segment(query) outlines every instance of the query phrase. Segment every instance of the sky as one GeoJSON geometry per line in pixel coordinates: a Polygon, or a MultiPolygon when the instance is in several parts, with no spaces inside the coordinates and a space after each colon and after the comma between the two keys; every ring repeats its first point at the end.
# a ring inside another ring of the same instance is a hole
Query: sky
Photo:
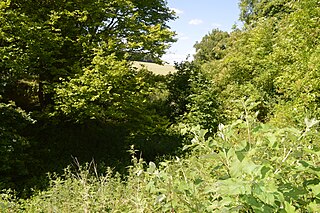
{"type": "Polygon", "coordinates": [[[188,55],[190,55],[189,60],[192,60],[192,57],[195,53],[193,46],[198,40],[200,42],[203,37],[214,29],[218,28],[224,31],[230,32],[233,25],[239,26],[242,24],[238,20],[240,11],[238,5],[239,0],[167,0],[169,7],[176,12],[179,18],[168,23],[172,30],[176,32],[178,41],[172,45],[162,59],[170,64],[183,61],[187,59],[188,55]]]}

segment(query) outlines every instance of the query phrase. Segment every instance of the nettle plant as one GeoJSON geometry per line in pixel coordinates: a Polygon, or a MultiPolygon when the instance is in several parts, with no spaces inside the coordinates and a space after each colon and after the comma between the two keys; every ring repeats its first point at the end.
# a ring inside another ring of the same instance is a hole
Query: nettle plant
{"type": "MultiPolygon", "coordinates": [[[[255,212],[295,212],[296,210],[314,212],[320,208],[320,166],[319,134],[315,126],[320,122],[315,119],[305,119],[305,123],[306,127],[304,131],[294,128],[277,128],[271,125],[256,122],[257,113],[252,116],[247,109],[247,103],[243,103],[245,110],[240,119],[228,125],[219,124],[219,130],[214,138],[205,138],[206,131],[195,128],[191,131],[197,136],[193,139],[191,146],[200,153],[200,158],[211,159],[212,164],[205,169],[211,170],[212,178],[214,179],[213,183],[206,186],[204,191],[210,195],[210,199],[209,204],[206,210],[219,210],[255,212]]],[[[256,104],[251,103],[248,108],[256,104]]]]}

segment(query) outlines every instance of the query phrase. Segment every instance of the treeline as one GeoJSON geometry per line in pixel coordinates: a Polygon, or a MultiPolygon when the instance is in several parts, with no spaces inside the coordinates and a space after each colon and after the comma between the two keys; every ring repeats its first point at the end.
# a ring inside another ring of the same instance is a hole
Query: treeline
{"type": "Polygon", "coordinates": [[[282,126],[290,125],[303,126],[304,118],[318,118],[320,114],[319,107],[320,102],[319,59],[319,40],[320,36],[319,19],[319,2],[311,0],[303,1],[290,1],[280,0],[266,1],[242,0],[239,5],[241,10],[240,20],[244,23],[243,29],[234,29],[231,33],[223,32],[218,29],[214,29],[199,42],[194,45],[197,51],[193,65],[201,70],[199,80],[194,82],[187,109],[187,117],[195,124],[201,124],[206,128],[214,128],[220,123],[226,123],[238,119],[243,111],[243,107],[238,100],[249,100],[253,103],[252,110],[258,113],[258,119],[263,122],[270,122],[282,126]]]}

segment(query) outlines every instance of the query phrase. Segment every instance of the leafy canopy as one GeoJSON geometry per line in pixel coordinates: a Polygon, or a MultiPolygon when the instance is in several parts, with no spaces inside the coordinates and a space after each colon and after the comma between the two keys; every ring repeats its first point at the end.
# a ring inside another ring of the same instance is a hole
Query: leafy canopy
{"type": "Polygon", "coordinates": [[[41,1],[10,0],[1,2],[0,22],[1,26],[0,33],[0,92],[5,100],[11,100],[20,99],[16,91],[17,81],[26,80],[36,84],[30,89],[38,93],[28,93],[26,100],[21,101],[18,105],[30,105],[30,101],[43,107],[52,103],[53,89],[60,78],[70,77],[83,72],[83,68],[90,65],[95,54],[95,49],[103,48],[104,54],[115,54],[118,59],[140,60],[146,57],[158,62],[173,40],[173,33],[167,24],[168,21],[175,19],[175,14],[167,6],[165,0],[149,1],[125,0],[92,1],[79,0],[69,1],[60,0],[54,1],[41,1]]]}

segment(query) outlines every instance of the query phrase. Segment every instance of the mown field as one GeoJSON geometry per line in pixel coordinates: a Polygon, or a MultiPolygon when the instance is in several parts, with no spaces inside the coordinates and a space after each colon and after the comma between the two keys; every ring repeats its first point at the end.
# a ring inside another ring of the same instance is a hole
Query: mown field
{"type": "Polygon", "coordinates": [[[136,61],[134,62],[133,63],[133,67],[135,67],[139,69],[144,68],[148,69],[148,70],[153,72],[155,74],[166,75],[170,73],[175,73],[177,70],[173,67],[175,66],[167,64],[161,65],[157,64],[148,62],[144,62],[136,61]]]}

